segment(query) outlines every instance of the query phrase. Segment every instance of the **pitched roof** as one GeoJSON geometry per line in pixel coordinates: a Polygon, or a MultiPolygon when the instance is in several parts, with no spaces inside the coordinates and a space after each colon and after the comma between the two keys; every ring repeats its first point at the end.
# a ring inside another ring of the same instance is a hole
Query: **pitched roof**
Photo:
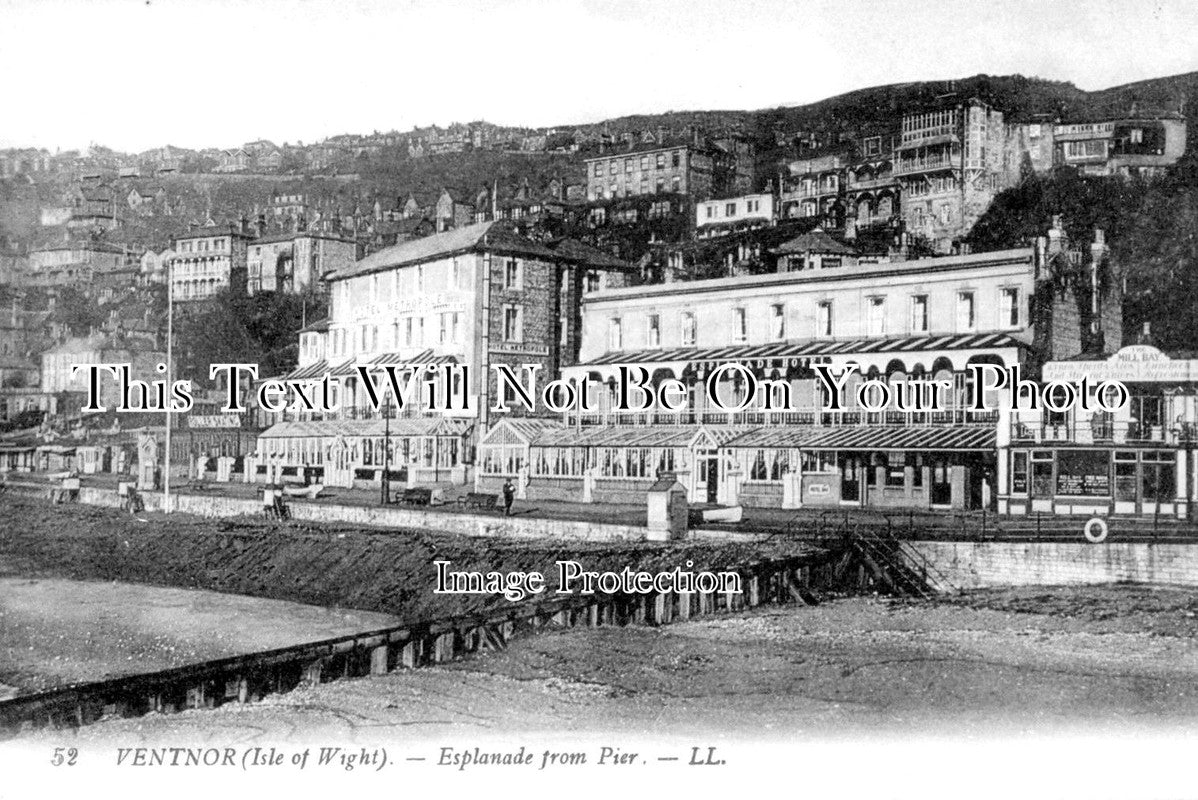
{"type": "Polygon", "coordinates": [[[856,255],[855,249],[837,240],[821,229],[818,228],[788,241],[777,247],[774,252],[780,255],[811,252],[841,255],[856,255]]]}
{"type": "Polygon", "coordinates": [[[311,323],[300,329],[299,333],[312,332],[320,332],[327,331],[329,327],[330,321],[328,317],[324,317],[311,323]]]}
{"type": "Polygon", "coordinates": [[[380,250],[344,269],[330,273],[326,279],[336,280],[383,270],[430,261],[460,253],[484,249],[508,255],[521,255],[557,261],[559,257],[555,252],[493,221],[469,225],[405,242],[380,250]]]}
{"type": "Polygon", "coordinates": [[[572,238],[565,238],[549,243],[549,247],[564,260],[588,267],[604,269],[635,270],[636,265],[618,258],[599,248],[572,238]]]}

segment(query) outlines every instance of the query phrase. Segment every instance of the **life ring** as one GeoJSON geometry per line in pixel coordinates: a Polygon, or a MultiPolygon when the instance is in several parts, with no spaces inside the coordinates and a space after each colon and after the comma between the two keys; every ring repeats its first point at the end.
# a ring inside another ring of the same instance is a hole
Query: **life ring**
{"type": "Polygon", "coordinates": [[[1094,517],[1087,521],[1083,529],[1083,534],[1087,540],[1092,543],[1102,543],[1107,539],[1108,533],[1108,525],[1101,517],[1094,517]]]}

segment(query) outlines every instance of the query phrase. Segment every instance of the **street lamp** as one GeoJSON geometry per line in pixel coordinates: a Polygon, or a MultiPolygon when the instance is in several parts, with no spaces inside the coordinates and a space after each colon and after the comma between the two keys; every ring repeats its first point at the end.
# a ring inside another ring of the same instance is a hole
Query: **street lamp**
{"type": "Polygon", "coordinates": [[[385,424],[384,437],[384,457],[383,470],[381,478],[381,493],[380,504],[387,505],[390,499],[390,429],[391,407],[389,390],[384,390],[382,411],[385,424]]]}
{"type": "Polygon", "coordinates": [[[173,275],[172,263],[168,260],[167,269],[167,288],[168,311],[167,317],[168,327],[167,333],[166,372],[167,399],[166,406],[165,462],[163,510],[166,514],[171,512],[170,480],[171,470],[171,445],[172,411],[171,388],[173,384],[173,275]]]}

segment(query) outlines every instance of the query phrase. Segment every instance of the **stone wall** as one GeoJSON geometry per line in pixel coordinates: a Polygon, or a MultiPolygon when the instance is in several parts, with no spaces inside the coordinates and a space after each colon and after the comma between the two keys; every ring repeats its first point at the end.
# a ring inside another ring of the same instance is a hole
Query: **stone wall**
{"type": "Polygon", "coordinates": [[[907,544],[931,563],[949,586],[938,588],[963,590],[1002,586],[1099,584],[1124,582],[1198,587],[1198,544],[1159,544],[1147,542],[1125,542],[1094,544],[1083,542],[938,542],[922,541],[907,544]]]}
{"type": "MultiPolygon", "coordinates": [[[[366,525],[376,527],[412,529],[434,529],[442,532],[473,536],[561,538],[588,541],[630,541],[645,540],[647,530],[642,527],[522,516],[509,518],[495,515],[476,515],[407,508],[335,505],[292,501],[288,506],[293,520],[366,525]]],[[[261,501],[252,499],[176,494],[173,498],[174,511],[210,517],[258,516],[262,513],[261,501]]],[[[80,492],[80,502],[99,506],[120,507],[117,491],[84,487],[80,492]]],[[[162,493],[143,493],[146,508],[152,511],[162,510],[162,493]]]]}

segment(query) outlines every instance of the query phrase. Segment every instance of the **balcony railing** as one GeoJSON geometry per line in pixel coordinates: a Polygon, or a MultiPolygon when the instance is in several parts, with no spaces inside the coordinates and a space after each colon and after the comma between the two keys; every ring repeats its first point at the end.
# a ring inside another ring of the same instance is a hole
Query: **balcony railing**
{"type": "Polygon", "coordinates": [[[840,189],[839,185],[834,186],[821,186],[799,187],[782,192],[782,200],[792,200],[825,196],[838,194],[840,189]]]}
{"type": "Polygon", "coordinates": [[[1144,445],[1148,444],[1171,445],[1198,445],[1198,422],[1180,422],[1171,424],[1144,424],[1133,422],[1102,420],[1096,418],[1091,421],[1069,421],[1056,423],[1047,421],[1034,422],[1012,421],[1009,435],[1013,444],[1067,443],[1076,444],[1144,445]]]}
{"type": "Polygon", "coordinates": [[[946,124],[918,128],[902,131],[900,144],[905,146],[925,140],[949,136],[956,137],[958,133],[958,121],[954,120],[946,124]]]}
{"type": "Polygon", "coordinates": [[[392,420],[422,418],[441,415],[424,411],[422,405],[416,404],[405,406],[401,411],[393,408],[386,412],[381,409],[375,409],[369,406],[355,406],[343,407],[331,412],[294,411],[289,409],[277,415],[279,421],[319,421],[342,420],[383,420],[388,417],[392,420]]]}
{"type": "Polygon", "coordinates": [[[959,166],[958,159],[950,157],[940,157],[936,158],[910,159],[896,162],[893,171],[894,175],[903,175],[955,168],[959,166]]]}
{"type": "Polygon", "coordinates": [[[854,178],[850,179],[849,184],[850,188],[860,190],[873,189],[895,185],[895,179],[893,173],[888,173],[883,176],[876,177],[868,179],[858,179],[854,178]]]}

